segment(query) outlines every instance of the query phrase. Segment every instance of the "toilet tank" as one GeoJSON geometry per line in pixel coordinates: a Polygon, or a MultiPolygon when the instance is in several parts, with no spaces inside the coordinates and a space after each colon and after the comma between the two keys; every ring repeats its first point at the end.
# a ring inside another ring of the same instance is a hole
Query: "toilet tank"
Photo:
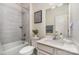
{"type": "Polygon", "coordinates": [[[37,47],[37,42],[39,39],[39,37],[33,37],[32,40],[32,46],[37,47]]]}

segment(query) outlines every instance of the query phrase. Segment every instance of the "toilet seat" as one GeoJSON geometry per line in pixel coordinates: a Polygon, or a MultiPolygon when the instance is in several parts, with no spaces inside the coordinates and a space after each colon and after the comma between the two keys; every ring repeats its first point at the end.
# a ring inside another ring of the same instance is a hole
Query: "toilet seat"
{"type": "Polygon", "coordinates": [[[29,55],[33,53],[34,47],[32,46],[28,46],[24,47],[23,49],[21,49],[19,53],[25,55],[23,54],[28,55],[29,55]]]}

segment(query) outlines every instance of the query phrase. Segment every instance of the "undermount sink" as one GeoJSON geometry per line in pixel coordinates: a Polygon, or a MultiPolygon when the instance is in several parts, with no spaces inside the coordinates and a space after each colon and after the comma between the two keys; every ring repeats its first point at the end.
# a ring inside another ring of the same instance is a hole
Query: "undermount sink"
{"type": "Polygon", "coordinates": [[[58,44],[58,42],[64,45],[65,44],[70,44],[74,43],[70,40],[68,39],[65,39],[61,40],[55,40],[58,44]]]}
{"type": "Polygon", "coordinates": [[[55,40],[48,38],[45,40],[44,39],[45,43],[49,43],[52,44],[52,43],[58,45],[63,45],[63,43],[65,43],[60,40],[55,40]]]}
{"type": "Polygon", "coordinates": [[[70,40],[68,39],[64,39],[62,40],[66,43],[74,43],[70,40]]]}
{"type": "Polygon", "coordinates": [[[72,44],[73,42],[69,39],[63,38],[65,39],[59,39],[53,40],[53,38],[47,38],[46,42],[47,41],[51,41],[51,43],[60,44],[60,45],[67,44],[72,44]]]}

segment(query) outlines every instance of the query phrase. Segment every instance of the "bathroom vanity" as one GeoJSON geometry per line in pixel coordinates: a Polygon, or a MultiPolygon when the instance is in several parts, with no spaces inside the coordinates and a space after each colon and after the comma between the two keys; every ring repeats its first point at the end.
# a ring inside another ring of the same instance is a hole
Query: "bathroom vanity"
{"type": "Polygon", "coordinates": [[[37,42],[38,55],[78,55],[79,53],[78,48],[75,44],[71,43],[68,43],[60,40],[56,40],[45,38],[42,39],[38,41],[37,42]]]}
{"type": "Polygon", "coordinates": [[[40,39],[42,40],[37,41],[37,45],[38,55],[78,55],[79,54],[78,47],[79,46],[75,46],[77,45],[73,43],[71,39],[67,38],[70,37],[69,31],[70,33],[69,28],[69,4],[63,4],[62,6],[54,8],[55,9],[49,8],[46,10],[46,36],[49,36],[47,35],[52,36],[56,36],[55,40],[56,39],[55,41],[52,37],[48,38],[50,37],[47,38],[47,37],[40,39]],[[64,39],[62,39],[58,38],[60,37],[64,39]]]}

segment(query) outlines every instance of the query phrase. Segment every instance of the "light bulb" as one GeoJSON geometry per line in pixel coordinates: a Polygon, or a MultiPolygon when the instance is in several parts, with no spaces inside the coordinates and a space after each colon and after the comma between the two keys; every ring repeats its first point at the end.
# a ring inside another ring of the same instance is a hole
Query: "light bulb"
{"type": "Polygon", "coordinates": [[[57,6],[59,7],[63,5],[63,3],[59,3],[57,6]]]}
{"type": "Polygon", "coordinates": [[[53,9],[57,7],[55,6],[50,7],[53,9]]]}

